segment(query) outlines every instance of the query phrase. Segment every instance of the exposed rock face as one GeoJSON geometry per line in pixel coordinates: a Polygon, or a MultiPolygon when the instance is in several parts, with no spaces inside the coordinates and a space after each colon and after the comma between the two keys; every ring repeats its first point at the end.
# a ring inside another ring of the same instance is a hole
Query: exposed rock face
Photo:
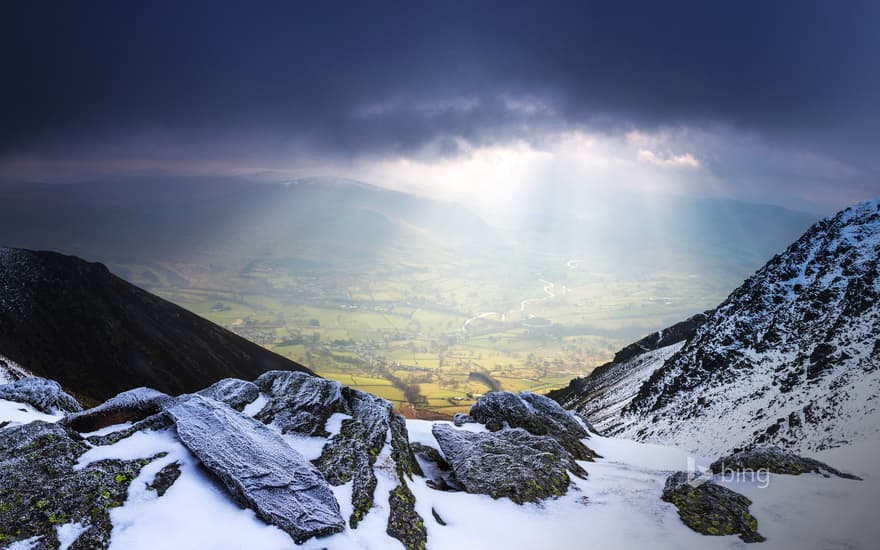
{"type": "Polygon", "coordinates": [[[104,549],[108,547],[112,527],[108,513],[109,509],[120,505],[125,501],[130,482],[152,458],[135,461],[107,460],[91,463],[82,470],[74,471],[73,467],[88,448],[76,434],[58,425],[38,421],[27,424],[3,429],[0,439],[0,545],[41,535],[35,549],[57,549],[59,544],[55,527],[69,523],[78,523],[86,529],[69,548],[76,550],[104,549]]]}
{"type": "Polygon", "coordinates": [[[402,483],[389,493],[389,518],[386,533],[402,542],[406,550],[424,550],[427,542],[427,534],[423,518],[414,510],[415,497],[406,484],[402,483]]]}
{"type": "Polygon", "coordinates": [[[533,435],[548,436],[556,440],[577,460],[593,460],[597,455],[584,444],[580,439],[589,438],[589,434],[573,415],[550,398],[529,392],[523,392],[518,395],[503,391],[489,393],[482,397],[470,408],[470,418],[477,422],[482,423],[491,431],[497,431],[507,427],[524,429],[533,435]]]}
{"type": "MultiPolygon", "coordinates": [[[[308,435],[325,437],[329,435],[326,429],[327,421],[335,412],[352,416],[342,421],[341,428],[323,448],[321,456],[314,462],[327,481],[334,486],[352,482],[352,499],[353,511],[349,519],[350,526],[354,529],[370,510],[374,502],[377,479],[373,468],[377,457],[383,449],[390,434],[393,456],[402,488],[397,492],[398,496],[411,494],[405,482],[418,467],[409,445],[405,424],[402,418],[393,414],[391,403],[376,396],[345,387],[337,382],[290,371],[272,371],[260,376],[256,383],[260,390],[269,396],[269,401],[257,415],[258,420],[271,424],[283,433],[294,432],[308,435]]],[[[392,515],[388,522],[400,524],[394,528],[389,527],[389,534],[402,536],[401,540],[407,548],[417,548],[424,544],[427,533],[400,529],[401,522],[410,522],[415,517],[414,498],[398,498],[392,507],[392,515]]]]}
{"type": "Polygon", "coordinates": [[[830,448],[873,435],[880,420],[880,345],[876,344],[880,321],[880,199],[856,205],[819,222],[735,290],[708,318],[691,339],[643,384],[623,417],[622,436],[677,445],[706,454],[723,454],[757,445],[774,445],[797,452],[830,448]]]}
{"type": "Polygon", "coordinates": [[[859,480],[857,476],[841,472],[819,461],[784,451],[776,447],[759,448],[738,452],[720,459],[712,464],[710,468],[712,472],[717,474],[727,471],[754,471],[765,470],[772,473],[781,474],[797,475],[805,473],[814,473],[829,477],[833,475],[841,478],[859,480]]]}
{"type": "Polygon", "coordinates": [[[572,455],[555,440],[547,436],[536,436],[520,428],[505,429],[492,433],[478,433],[457,429],[445,424],[434,424],[432,432],[448,462],[455,473],[456,480],[470,493],[486,494],[495,498],[507,497],[519,504],[564,495],[571,483],[567,470],[581,477],[586,477],[586,473],[576,462],[572,455]]]}
{"type": "Polygon", "coordinates": [[[180,397],[165,410],[174,421],[177,433],[184,445],[216,476],[220,479],[233,497],[242,504],[251,508],[263,519],[289,533],[296,542],[300,543],[312,537],[331,534],[344,530],[344,522],[340,516],[338,503],[320,473],[301,455],[284,442],[281,436],[264,425],[217,402],[198,395],[180,397]]]}
{"type": "Polygon", "coordinates": [[[173,423],[172,419],[163,411],[136,422],[127,428],[101,435],[94,435],[87,437],[87,441],[94,445],[111,445],[138,432],[146,430],[152,430],[156,431],[172,427],[173,423]]]}
{"type": "Polygon", "coordinates": [[[661,368],[666,360],[680,350],[686,340],[692,337],[712,312],[704,312],[667,328],[651,334],[617,352],[612,361],[596,368],[586,377],[573,379],[567,387],[549,392],[547,396],[560,403],[564,408],[578,413],[589,420],[599,432],[608,435],[616,433],[621,425],[620,413],[637,395],[641,386],[657,369],[661,368]]]}
{"type": "Polygon", "coordinates": [[[180,464],[176,461],[163,467],[156,475],[153,481],[148,485],[147,489],[156,491],[159,497],[163,496],[181,475],[180,464]]]}
{"type": "Polygon", "coordinates": [[[123,392],[101,404],[85,411],[68,415],[63,419],[62,423],[80,432],[90,432],[109,426],[126,422],[137,422],[162,411],[163,405],[171,399],[167,394],[148,388],[141,387],[123,392]]]}
{"type": "Polygon", "coordinates": [[[209,387],[199,392],[199,394],[227,404],[234,409],[239,411],[243,410],[245,406],[257,399],[259,395],[259,388],[252,382],[231,378],[227,378],[217,382],[209,387]]]}
{"type": "Polygon", "coordinates": [[[424,475],[427,479],[426,484],[433,489],[443,491],[462,491],[466,489],[456,480],[454,471],[440,452],[440,451],[430,446],[418,443],[411,443],[411,448],[420,465],[424,475]]]}
{"type": "Polygon", "coordinates": [[[667,479],[661,499],[674,504],[678,509],[680,518],[691,529],[705,535],[727,535],[738,534],[744,542],[760,542],[766,540],[757,532],[758,522],[749,512],[749,507],[752,503],[749,499],[742,495],[709,481],[691,482],[687,472],[677,472],[667,479]]]}
{"type": "Polygon", "coordinates": [[[27,377],[8,384],[0,385],[0,399],[14,401],[29,404],[39,411],[50,414],[61,412],[73,412],[82,411],[81,405],[72,397],[63,391],[60,385],[55,381],[37,377],[27,377]]]}
{"type": "Polygon", "coordinates": [[[283,433],[291,432],[324,437],[328,435],[325,429],[327,419],[335,412],[347,412],[342,401],[342,385],[337,382],[288,371],[270,371],[260,376],[255,382],[259,389],[270,396],[270,400],[259,413],[256,418],[264,423],[273,424],[283,433]]]}
{"type": "Polygon", "coordinates": [[[197,391],[224,377],[251,379],[270,369],[309,370],[173,304],[134,286],[110,273],[104,265],[61,254],[0,247],[0,354],[38,375],[53,379],[75,394],[99,402],[136,386],[149,386],[173,395],[197,391]]]}

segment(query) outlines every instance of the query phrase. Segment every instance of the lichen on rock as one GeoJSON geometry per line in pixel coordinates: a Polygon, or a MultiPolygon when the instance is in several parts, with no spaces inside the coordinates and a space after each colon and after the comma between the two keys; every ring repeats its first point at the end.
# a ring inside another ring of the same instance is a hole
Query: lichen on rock
{"type": "Polygon", "coordinates": [[[757,532],[758,523],[748,510],[752,502],[748,498],[742,495],[708,480],[702,480],[695,482],[687,472],[677,472],[667,479],[661,499],[678,507],[679,516],[685,524],[693,530],[702,534],[714,536],[738,534],[744,542],[761,542],[766,539],[757,532]]]}

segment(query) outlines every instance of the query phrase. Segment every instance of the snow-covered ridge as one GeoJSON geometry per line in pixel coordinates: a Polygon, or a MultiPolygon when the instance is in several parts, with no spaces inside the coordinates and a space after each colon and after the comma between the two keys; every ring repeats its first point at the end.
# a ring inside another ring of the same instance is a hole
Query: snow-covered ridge
{"type": "MultiPolygon", "coordinates": [[[[290,405],[323,414],[338,406],[369,406],[370,397],[303,378],[303,373],[275,374],[256,383],[262,392],[255,398],[282,423],[263,424],[217,400],[230,392],[213,392],[158,400],[172,408],[174,417],[186,419],[185,437],[170,419],[164,427],[156,421],[131,431],[140,421],[101,428],[101,434],[117,434],[119,440],[80,442],[62,427],[38,422],[0,428],[0,484],[14,480],[22,467],[26,476],[46,474],[41,461],[50,460],[59,475],[46,476],[46,484],[57,491],[60,483],[75,479],[84,484],[106,478],[107,488],[86,490],[85,496],[103,503],[98,516],[93,505],[82,518],[75,507],[83,495],[65,499],[56,494],[41,494],[41,483],[30,487],[21,506],[32,506],[31,516],[53,518],[44,533],[16,539],[9,548],[78,547],[143,550],[159,547],[174,550],[257,548],[265,550],[319,549],[346,550],[399,548],[456,549],[465,548],[519,550],[550,547],[565,550],[583,549],[585,542],[611,550],[643,547],[729,549],[744,547],[735,535],[707,537],[691,530],[681,520],[675,506],[660,499],[668,475],[695,465],[698,470],[707,468],[713,457],[693,456],[680,449],[599,436],[586,430],[579,420],[540,396],[508,394],[483,405],[482,410],[527,422],[536,431],[544,430],[534,423],[550,422],[546,426],[580,425],[575,430],[600,458],[577,462],[589,475],[572,478],[566,493],[538,502],[519,504],[508,498],[435,489],[427,475],[404,475],[408,500],[426,536],[423,542],[396,539],[390,528],[397,507],[389,497],[400,494],[400,441],[394,432],[406,434],[406,439],[436,449],[443,448],[435,432],[492,435],[486,425],[470,422],[457,427],[447,422],[408,421],[402,428],[388,427],[372,467],[376,479],[374,504],[357,526],[347,524],[334,535],[297,541],[248,505],[243,509],[213,474],[219,454],[229,447],[225,442],[200,459],[203,444],[212,445],[212,432],[241,444],[247,440],[252,426],[271,442],[258,460],[234,463],[233,468],[257,468],[258,461],[286,460],[312,452],[313,442],[299,446],[304,439],[322,439],[328,449],[335,438],[352,433],[353,424],[366,418],[356,410],[332,413],[324,424],[325,436],[288,433],[281,442],[277,435],[295,416],[280,416],[277,389],[289,388],[290,405]],[[228,419],[235,430],[218,424],[200,435],[198,425],[228,419]],[[105,539],[93,522],[105,512],[107,520],[105,539]],[[21,439],[28,434],[44,434],[49,437],[21,439]],[[193,436],[202,441],[193,447],[193,436]]],[[[852,460],[870,455],[874,447],[848,454],[833,452],[819,457],[867,479],[855,481],[810,474],[797,476],[771,475],[768,480],[711,478],[713,482],[750,497],[758,528],[774,548],[842,547],[867,549],[879,534],[870,505],[880,489],[872,461],[852,460]],[[829,509],[847,509],[853,512],[822,522],[829,509]]],[[[357,481],[353,479],[331,488],[343,519],[352,515],[357,481]]],[[[105,419],[108,408],[122,412],[127,402],[137,406],[145,400],[123,396],[111,407],[103,407],[94,414],[105,419]]],[[[0,509],[0,532],[11,533],[4,512],[0,509]]],[[[501,433],[526,433],[523,428],[500,428],[501,433]]],[[[262,476],[248,477],[248,483],[259,484],[262,476]]],[[[135,395],[149,397],[149,391],[138,391],[135,395]]]]}
{"type": "Polygon", "coordinates": [[[792,450],[821,450],[876,436],[880,431],[880,277],[880,199],[853,206],[814,225],[783,253],[773,258],[717,308],[689,341],[642,385],[635,400],[621,416],[615,433],[648,441],[663,441],[711,455],[750,445],[773,443],[792,450]]]}

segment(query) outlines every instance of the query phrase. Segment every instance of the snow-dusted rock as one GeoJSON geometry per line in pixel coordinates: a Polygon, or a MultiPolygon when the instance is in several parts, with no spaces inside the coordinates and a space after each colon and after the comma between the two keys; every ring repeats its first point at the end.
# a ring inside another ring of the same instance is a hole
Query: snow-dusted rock
{"type": "Polygon", "coordinates": [[[259,390],[257,386],[251,382],[233,378],[227,378],[219,381],[207,388],[198,392],[199,394],[216,400],[224,403],[241,412],[245,406],[256,400],[259,396],[259,390]]]}
{"type": "Polygon", "coordinates": [[[408,500],[401,498],[409,492],[405,478],[419,467],[410,449],[404,420],[394,415],[391,403],[377,396],[342,386],[337,382],[291,371],[270,371],[259,377],[256,384],[269,400],[257,415],[257,419],[271,425],[283,433],[296,433],[304,435],[328,437],[327,420],[334,414],[340,413],[350,417],[342,421],[339,431],[325,444],[320,455],[314,462],[329,484],[336,486],[351,482],[352,513],[349,518],[350,527],[356,528],[374,504],[377,479],[374,470],[376,458],[390,438],[393,458],[399,479],[397,495],[389,495],[389,502],[393,500],[392,515],[389,519],[389,528],[407,548],[418,548],[426,536],[423,530],[402,529],[403,523],[411,522],[408,518],[418,517],[414,509],[414,497],[408,500]]]}
{"type": "Polygon", "coordinates": [[[454,471],[456,480],[470,493],[486,494],[495,498],[506,497],[517,503],[533,502],[548,498],[561,496],[567,492],[570,482],[567,470],[580,477],[586,477],[586,473],[576,462],[569,452],[549,436],[536,436],[521,428],[506,429],[495,432],[477,433],[438,423],[433,426],[432,432],[448,462],[454,471]]]}
{"type": "Polygon", "coordinates": [[[501,391],[488,393],[482,397],[471,407],[469,416],[475,421],[483,424],[491,431],[497,431],[507,427],[524,429],[533,435],[548,436],[556,440],[573,456],[579,460],[592,460],[597,455],[580,440],[589,437],[589,433],[575,417],[550,398],[529,392],[522,392],[518,395],[510,392],[501,391]]]}
{"type": "Polygon", "coordinates": [[[337,501],[319,472],[299,453],[289,446],[279,434],[257,421],[213,400],[196,394],[179,398],[165,410],[174,421],[177,433],[183,443],[224,485],[233,497],[242,504],[251,508],[264,520],[286,531],[298,544],[312,537],[331,534],[343,530],[345,525],[340,513],[337,501]]]}
{"type": "Polygon", "coordinates": [[[842,472],[824,463],[814,459],[799,456],[793,453],[784,451],[776,447],[765,447],[742,451],[722,458],[712,464],[710,468],[716,474],[733,471],[757,471],[764,470],[771,473],[795,475],[810,473],[820,474],[826,477],[835,476],[847,479],[861,479],[856,476],[842,472]]]}
{"type": "Polygon", "coordinates": [[[81,405],[71,396],[64,392],[57,382],[40,377],[32,376],[7,384],[0,385],[0,399],[25,403],[29,404],[41,412],[50,414],[60,412],[73,412],[82,411],[81,405]]]}
{"type": "Polygon", "coordinates": [[[72,548],[87,549],[108,548],[112,526],[109,515],[109,510],[122,504],[126,499],[129,486],[142,467],[155,457],[145,457],[139,460],[102,460],[88,465],[82,469],[75,469],[78,459],[88,450],[88,446],[73,432],[57,424],[36,421],[31,423],[2,429],[0,441],[0,544],[4,545],[38,536],[37,545],[27,547],[42,550],[58,548],[58,527],[77,523],[81,532],[72,548]]]}
{"type": "Polygon", "coordinates": [[[716,536],[738,534],[744,542],[761,542],[766,539],[757,532],[758,523],[748,510],[753,501],[740,494],[708,480],[695,480],[686,472],[677,472],[667,479],[661,499],[675,505],[683,522],[693,530],[702,534],[716,536]]]}
{"type": "Polygon", "coordinates": [[[109,426],[126,422],[135,422],[161,412],[163,405],[171,399],[169,395],[150,388],[141,387],[123,392],[109,399],[103,403],[91,409],[68,415],[63,419],[62,423],[80,432],[90,432],[109,426]]]}
{"type": "Polygon", "coordinates": [[[255,382],[259,389],[271,398],[255,418],[265,423],[275,425],[282,433],[293,432],[309,435],[324,436],[329,434],[324,430],[327,419],[335,412],[346,412],[342,403],[342,385],[337,382],[298,372],[286,371],[270,371],[260,376],[255,382]]]}

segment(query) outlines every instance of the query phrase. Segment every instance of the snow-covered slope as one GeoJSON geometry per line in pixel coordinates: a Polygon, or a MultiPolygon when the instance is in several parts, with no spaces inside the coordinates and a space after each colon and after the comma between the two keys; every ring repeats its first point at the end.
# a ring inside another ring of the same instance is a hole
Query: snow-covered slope
{"type": "Polygon", "coordinates": [[[613,432],[619,427],[621,412],[636,396],[643,383],[673,355],[680,350],[686,340],[692,337],[700,325],[706,321],[709,312],[698,314],[663,330],[655,332],[624,348],[615,354],[613,361],[596,368],[589,376],[572,380],[566,388],[552,391],[547,395],[565,407],[585,417],[602,433],[613,432]]]}
{"type": "Polygon", "coordinates": [[[880,199],[854,206],[813,226],[781,255],[776,256],[721,304],[692,338],[642,385],[638,395],[621,416],[614,433],[646,441],[658,441],[711,455],[754,444],[774,444],[797,451],[825,449],[880,435],[880,275],[880,199]]]}
{"type": "Polygon", "coordinates": [[[637,394],[643,383],[658,369],[662,367],[665,361],[681,349],[685,342],[679,342],[658,349],[645,352],[620,363],[613,365],[608,369],[580,380],[580,384],[573,380],[571,390],[564,395],[550,393],[550,396],[558,400],[563,407],[584,415],[600,433],[613,433],[621,426],[621,413],[637,394]]]}
{"type": "MultiPolygon", "coordinates": [[[[590,472],[587,479],[574,478],[569,493],[544,502],[519,505],[507,499],[494,499],[485,495],[433,490],[425,478],[416,475],[410,483],[416,510],[424,520],[428,549],[522,550],[538,548],[573,550],[593,546],[610,549],[659,548],[741,549],[747,546],[735,536],[706,537],[688,529],[681,521],[674,506],[659,500],[668,474],[688,468],[689,463],[705,469],[712,459],[692,456],[677,448],[591,435],[584,441],[605,458],[579,463],[590,472]]],[[[109,445],[91,445],[73,467],[79,473],[114,460],[130,461],[151,457],[134,478],[121,480],[129,485],[123,501],[109,506],[109,549],[228,550],[250,548],[265,550],[323,549],[338,550],[377,550],[405,548],[385,531],[390,513],[388,501],[379,497],[356,529],[347,526],[341,533],[297,544],[284,531],[261,520],[252,510],[241,508],[177,436],[173,427],[140,430],[109,445]],[[159,473],[176,464],[180,474],[161,495],[153,486],[159,473]]],[[[768,548],[869,548],[880,534],[871,506],[880,489],[873,462],[863,460],[880,448],[861,448],[845,454],[836,450],[817,455],[866,479],[860,482],[811,474],[797,476],[771,475],[764,480],[747,479],[725,480],[716,475],[716,482],[748,496],[768,548]],[[849,510],[847,514],[828,511],[849,510]]],[[[285,435],[289,447],[311,460],[320,457],[322,447],[340,432],[348,416],[337,413],[328,419],[326,436],[285,435]]],[[[398,482],[389,433],[385,446],[376,459],[377,495],[388,495],[398,482]]],[[[53,527],[63,548],[76,543],[88,526],[63,517],[53,527]]],[[[412,420],[406,422],[410,441],[438,447],[431,430],[436,423],[412,420]]],[[[332,488],[346,518],[351,511],[352,481],[332,488]]],[[[40,548],[44,540],[36,537],[15,542],[7,548],[40,548]]],[[[458,429],[486,433],[485,426],[467,423],[458,429]]],[[[104,428],[98,432],[104,434],[129,427],[128,423],[104,428]]],[[[0,407],[0,422],[6,413],[0,407]]]]}

